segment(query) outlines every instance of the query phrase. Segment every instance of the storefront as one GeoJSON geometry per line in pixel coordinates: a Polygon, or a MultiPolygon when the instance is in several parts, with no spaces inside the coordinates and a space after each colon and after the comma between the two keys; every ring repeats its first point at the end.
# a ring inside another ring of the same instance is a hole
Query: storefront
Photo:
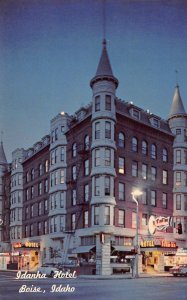
{"type": "Polygon", "coordinates": [[[40,243],[36,242],[26,242],[24,243],[15,243],[11,246],[13,246],[13,255],[16,251],[17,252],[20,254],[18,256],[14,256],[14,258],[12,261],[12,262],[17,263],[17,269],[30,270],[34,270],[38,267],[40,258],[40,243]]]}
{"type": "Polygon", "coordinates": [[[143,271],[148,273],[169,271],[171,267],[175,266],[175,256],[177,249],[177,247],[176,242],[172,241],[167,241],[163,239],[158,239],[155,238],[147,240],[142,240],[140,244],[140,249],[142,256],[142,265],[143,271]]]}

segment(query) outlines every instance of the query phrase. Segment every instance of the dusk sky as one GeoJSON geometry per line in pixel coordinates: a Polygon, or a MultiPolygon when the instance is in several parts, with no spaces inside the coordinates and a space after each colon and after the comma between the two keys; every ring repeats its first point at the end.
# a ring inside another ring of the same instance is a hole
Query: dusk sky
{"type": "MultiPolygon", "coordinates": [[[[0,131],[4,132],[3,138],[5,151],[9,162],[11,161],[11,152],[17,148],[23,148],[27,149],[49,132],[51,119],[62,111],[72,114],[82,105],[88,104],[92,98],[92,92],[88,82],[95,74],[102,49],[103,29],[102,0],[96,0],[28,0],[0,0],[0,131]]],[[[175,70],[178,69],[178,80],[184,105],[187,111],[187,0],[181,0],[137,0],[106,0],[106,31],[107,47],[114,75],[119,79],[119,85],[116,96],[127,101],[133,101],[134,104],[159,116],[166,119],[168,115],[176,83],[176,77],[175,70]]]]}

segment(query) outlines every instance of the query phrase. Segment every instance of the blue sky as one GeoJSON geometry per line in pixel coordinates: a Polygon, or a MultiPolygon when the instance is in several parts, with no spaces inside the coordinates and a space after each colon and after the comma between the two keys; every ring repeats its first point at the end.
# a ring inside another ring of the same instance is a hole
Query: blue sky
{"type": "MultiPolygon", "coordinates": [[[[16,148],[28,148],[45,135],[49,133],[50,120],[62,110],[72,114],[82,105],[89,103],[92,97],[92,92],[89,86],[89,81],[95,74],[101,52],[103,33],[102,0],[28,0],[0,0],[0,128],[4,133],[4,146],[9,162],[11,158],[11,152],[16,148]]],[[[119,79],[119,86],[117,92],[117,96],[122,99],[133,102],[138,106],[162,117],[167,118],[173,95],[176,80],[175,70],[178,69],[178,79],[182,98],[187,111],[187,1],[183,0],[137,0],[106,0],[106,37],[108,41],[108,51],[114,75],[119,79]]]]}

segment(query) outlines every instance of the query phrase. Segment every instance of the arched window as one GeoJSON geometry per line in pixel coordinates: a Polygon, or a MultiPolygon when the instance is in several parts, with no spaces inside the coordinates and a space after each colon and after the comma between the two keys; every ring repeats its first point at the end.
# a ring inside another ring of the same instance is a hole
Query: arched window
{"type": "Polygon", "coordinates": [[[84,141],[84,148],[85,150],[89,150],[89,137],[90,136],[86,135],[84,141]]]}
{"type": "Polygon", "coordinates": [[[118,143],[119,147],[124,148],[125,146],[125,135],[121,132],[120,131],[118,138],[118,143]]]}
{"type": "Polygon", "coordinates": [[[142,142],[142,153],[143,155],[147,155],[148,153],[148,145],[146,141],[144,139],[142,142]]]}
{"type": "Polygon", "coordinates": [[[72,157],[76,157],[76,147],[77,149],[76,144],[75,142],[72,146],[72,157]]]}
{"type": "Polygon", "coordinates": [[[132,140],[131,148],[133,152],[138,152],[138,139],[135,137],[133,137],[132,140]]]}
{"type": "Polygon", "coordinates": [[[163,157],[163,162],[167,162],[168,160],[168,152],[166,148],[164,148],[163,151],[163,155],[162,159],[163,157]]]}
{"type": "Polygon", "coordinates": [[[152,144],[151,147],[151,157],[152,159],[156,159],[157,155],[157,148],[155,144],[152,144]]]}

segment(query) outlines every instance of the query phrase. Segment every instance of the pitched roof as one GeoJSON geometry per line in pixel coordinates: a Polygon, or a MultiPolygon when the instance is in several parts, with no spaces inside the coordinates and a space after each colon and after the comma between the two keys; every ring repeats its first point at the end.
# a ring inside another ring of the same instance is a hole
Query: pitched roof
{"type": "Polygon", "coordinates": [[[102,79],[106,79],[114,81],[116,85],[117,88],[118,84],[118,80],[114,77],[111,66],[107,50],[106,45],[106,40],[103,41],[103,46],[101,55],[97,69],[96,74],[92,80],[91,79],[91,83],[90,81],[91,88],[94,82],[102,79]]]}
{"type": "Polygon", "coordinates": [[[169,117],[170,118],[177,115],[186,115],[185,109],[180,95],[179,86],[177,85],[175,89],[175,90],[174,94],[173,99],[170,110],[169,117]]]}
{"type": "Polygon", "coordinates": [[[1,140],[0,145],[0,164],[7,164],[7,162],[4,150],[3,146],[3,142],[1,140]]]}

